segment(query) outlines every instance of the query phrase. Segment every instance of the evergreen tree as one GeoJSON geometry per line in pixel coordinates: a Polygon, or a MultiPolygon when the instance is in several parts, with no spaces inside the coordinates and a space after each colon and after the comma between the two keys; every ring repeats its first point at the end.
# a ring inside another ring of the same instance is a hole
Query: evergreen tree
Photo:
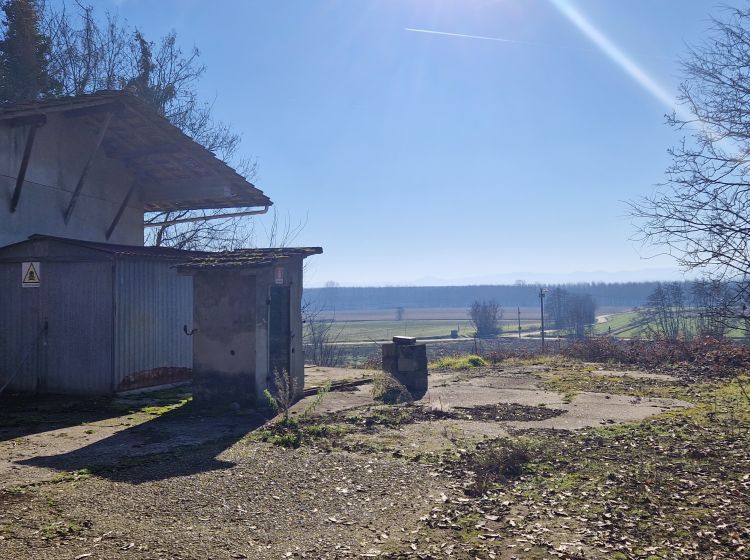
{"type": "Polygon", "coordinates": [[[40,32],[38,6],[36,0],[8,0],[0,6],[3,14],[2,27],[2,39],[0,39],[0,101],[11,102],[36,99],[59,93],[61,85],[48,74],[48,60],[50,49],[50,40],[40,32]]]}

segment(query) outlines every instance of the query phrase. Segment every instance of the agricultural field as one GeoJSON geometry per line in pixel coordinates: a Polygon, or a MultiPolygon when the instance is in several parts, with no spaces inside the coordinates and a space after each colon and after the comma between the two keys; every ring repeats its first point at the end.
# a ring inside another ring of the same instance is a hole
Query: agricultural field
{"type": "Polygon", "coordinates": [[[495,560],[586,559],[597,560],[750,559],[750,379],[726,370],[707,375],[699,369],[677,368],[668,373],[583,362],[557,356],[506,359],[495,364],[477,355],[433,363],[427,395],[416,401],[382,402],[382,374],[373,371],[308,368],[310,383],[355,380],[360,384],[342,391],[319,391],[291,407],[289,420],[253,409],[196,409],[188,388],[107,399],[3,399],[0,403],[0,559],[91,560],[347,558],[495,560]]]}
{"type": "MultiPolygon", "coordinates": [[[[363,343],[388,341],[394,336],[409,336],[421,339],[435,339],[450,338],[451,330],[458,330],[459,338],[472,338],[476,330],[469,317],[466,309],[449,309],[427,308],[425,309],[404,309],[402,320],[396,320],[396,311],[392,309],[384,310],[352,310],[336,312],[330,311],[319,313],[318,320],[333,321],[330,333],[331,340],[340,343],[363,343]]],[[[539,310],[535,308],[521,308],[521,323],[523,331],[539,329],[539,310]]],[[[503,334],[517,334],[518,322],[516,310],[511,314],[508,310],[500,322],[503,334]]]]}
{"type": "MultiPolygon", "coordinates": [[[[623,338],[645,338],[649,336],[649,324],[643,321],[638,312],[634,311],[607,314],[599,317],[597,324],[593,325],[592,334],[597,335],[610,335],[623,338]]],[[[726,335],[728,338],[737,339],[745,338],[745,332],[739,329],[728,329],[726,335]]],[[[696,320],[688,318],[687,322],[689,326],[696,320]]]]}
{"type": "Polygon", "coordinates": [[[611,334],[612,336],[627,337],[638,337],[643,329],[643,325],[639,318],[638,313],[633,311],[610,314],[598,317],[598,321],[593,327],[593,334],[598,335],[604,335],[611,334]]]}
{"type": "MultiPolygon", "coordinates": [[[[409,336],[421,339],[435,339],[450,338],[451,330],[457,330],[460,338],[472,338],[476,330],[470,320],[447,320],[435,319],[433,320],[374,321],[336,321],[333,325],[331,331],[332,340],[338,342],[377,342],[388,341],[394,336],[409,336]]],[[[514,336],[517,332],[517,323],[501,320],[502,334],[514,336]]],[[[524,332],[539,330],[539,321],[522,321],[522,328],[524,332]]]]}
{"type": "MultiPolygon", "coordinates": [[[[317,320],[333,321],[330,333],[331,341],[339,343],[368,343],[388,341],[394,336],[409,336],[424,340],[449,338],[452,330],[459,330],[459,338],[473,338],[476,329],[469,319],[467,310],[461,309],[450,309],[428,308],[426,309],[405,309],[402,321],[395,319],[395,310],[352,310],[336,312],[330,311],[319,313],[317,320]]],[[[595,334],[607,334],[609,326],[613,325],[613,331],[628,326],[635,316],[628,308],[609,307],[601,309],[599,313],[607,319],[606,323],[598,324],[595,328],[595,334]]],[[[539,308],[521,307],[520,311],[522,334],[535,335],[541,327],[539,308]]],[[[501,336],[515,336],[518,332],[518,317],[516,309],[506,309],[500,322],[501,336]]],[[[625,332],[631,332],[634,328],[625,332]]]]}

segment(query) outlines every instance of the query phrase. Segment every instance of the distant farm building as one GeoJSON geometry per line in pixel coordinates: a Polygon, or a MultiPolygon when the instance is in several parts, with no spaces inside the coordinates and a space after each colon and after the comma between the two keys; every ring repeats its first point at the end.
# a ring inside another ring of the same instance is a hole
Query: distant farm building
{"type": "Polygon", "coordinates": [[[221,253],[201,252],[143,246],[144,212],[225,209],[223,214],[248,215],[264,213],[272,203],[265,194],[174,126],[130,92],[110,91],[68,98],[0,106],[0,282],[0,387],[7,391],[101,394],[173,382],[189,378],[196,354],[202,385],[211,387],[210,396],[220,395],[225,387],[238,400],[251,400],[272,382],[272,368],[285,368],[302,381],[301,310],[302,258],[322,252],[319,248],[253,249],[221,253]],[[222,320],[238,336],[222,332],[222,320]],[[221,307],[220,296],[231,300],[230,307],[221,307]],[[226,287],[220,294],[213,287],[213,281],[226,287]]]}

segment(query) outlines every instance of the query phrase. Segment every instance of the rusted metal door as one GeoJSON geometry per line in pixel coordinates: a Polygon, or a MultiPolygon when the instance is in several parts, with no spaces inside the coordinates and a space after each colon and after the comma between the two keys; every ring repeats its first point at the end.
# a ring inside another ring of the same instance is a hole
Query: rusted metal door
{"type": "Polygon", "coordinates": [[[291,337],[290,314],[290,286],[271,286],[269,329],[269,374],[272,379],[276,372],[286,371],[290,373],[290,355],[291,337]]]}

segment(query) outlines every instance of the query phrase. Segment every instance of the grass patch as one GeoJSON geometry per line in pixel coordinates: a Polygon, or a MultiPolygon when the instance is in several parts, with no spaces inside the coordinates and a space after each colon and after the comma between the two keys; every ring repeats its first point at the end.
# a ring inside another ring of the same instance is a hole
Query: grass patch
{"type": "Polygon", "coordinates": [[[430,368],[439,369],[451,369],[456,370],[469,369],[479,367],[487,367],[490,363],[481,356],[470,354],[472,355],[459,355],[442,357],[435,361],[430,363],[430,368]]]}
{"type": "Polygon", "coordinates": [[[51,482],[55,483],[68,482],[73,482],[85,480],[91,477],[93,473],[90,469],[85,468],[74,471],[70,471],[64,472],[59,473],[52,478],[51,482]]]}
{"type": "Polygon", "coordinates": [[[75,536],[82,532],[83,528],[78,523],[70,521],[57,521],[47,525],[41,529],[41,534],[44,539],[49,540],[59,538],[63,538],[75,536]]]}

